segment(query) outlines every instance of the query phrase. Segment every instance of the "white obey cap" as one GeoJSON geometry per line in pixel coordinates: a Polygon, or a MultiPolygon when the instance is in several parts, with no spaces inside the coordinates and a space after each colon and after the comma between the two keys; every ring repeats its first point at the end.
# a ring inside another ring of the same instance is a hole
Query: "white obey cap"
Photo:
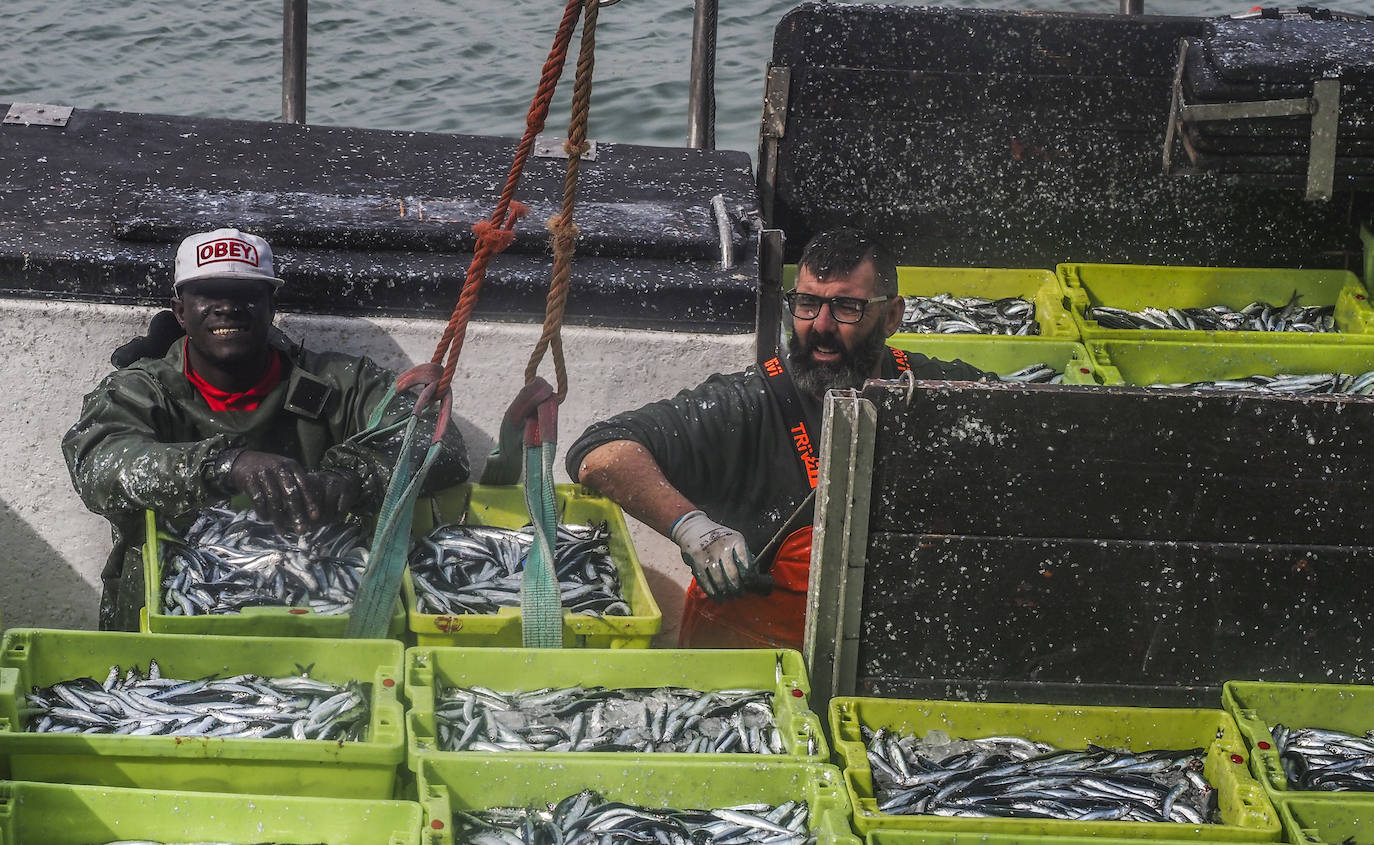
{"type": "Polygon", "coordinates": [[[263,238],[231,228],[222,228],[213,231],[194,234],[184,239],[179,246],[175,259],[174,294],[184,283],[204,279],[239,279],[272,283],[274,290],[283,285],[283,280],[275,276],[271,247],[263,238]]]}

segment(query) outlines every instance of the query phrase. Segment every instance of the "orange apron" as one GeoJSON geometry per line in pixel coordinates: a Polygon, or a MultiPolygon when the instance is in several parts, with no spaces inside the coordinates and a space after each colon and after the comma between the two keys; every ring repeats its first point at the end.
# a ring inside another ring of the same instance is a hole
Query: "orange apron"
{"type": "Polygon", "coordinates": [[[687,591],[679,636],[679,648],[764,648],[783,647],[801,650],[803,640],[813,527],[808,525],[790,534],[779,547],[769,572],[775,580],[775,586],[769,595],[747,594],[719,602],[710,599],[693,579],[687,591]]]}

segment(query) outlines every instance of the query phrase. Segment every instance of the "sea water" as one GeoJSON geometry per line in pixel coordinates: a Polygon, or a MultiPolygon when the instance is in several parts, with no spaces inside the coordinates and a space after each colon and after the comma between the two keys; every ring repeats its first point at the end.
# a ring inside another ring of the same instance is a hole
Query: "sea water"
{"type": "MultiPolygon", "coordinates": [[[[84,0],[0,0],[6,34],[0,46],[0,102],[43,102],[84,108],[264,120],[279,119],[281,111],[282,4],[276,0],[229,3],[218,0],[134,0],[122,3],[91,3],[84,0]]],[[[311,0],[308,7],[307,122],[404,130],[518,136],[564,4],[554,0],[311,0]]],[[[600,10],[590,127],[591,137],[627,143],[685,145],[693,12],[693,0],[623,0],[600,10]]],[[[775,25],[796,3],[791,0],[719,0],[716,79],[716,144],[721,148],[756,152],[763,86],[775,25]]],[[[1119,0],[1034,0],[1027,2],[967,0],[929,5],[1117,13],[1119,0]]],[[[1146,13],[1212,15],[1245,11],[1251,4],[1242,0],[1143,0],[1146,13]]],[[[574,59],[571,55],[546,131],[565,134],[574,59]]],[[[1372,0],[1336,4],[1347,11],[1374,12],[1372,0]]]]}

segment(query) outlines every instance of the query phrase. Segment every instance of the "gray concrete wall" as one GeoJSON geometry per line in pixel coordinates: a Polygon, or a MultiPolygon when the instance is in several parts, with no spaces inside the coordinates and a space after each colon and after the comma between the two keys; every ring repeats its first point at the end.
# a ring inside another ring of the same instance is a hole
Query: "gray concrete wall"
{"type": "MultiPolygon", "coordinates": [[[[7,394],[0,402],[0,625],[95,628],[100,570],[111,545],[106,521],[87,511],[73,491],[60,450],[60,439],[78,415],[82,398],[111,368],[108,359],[112,349],[142,332],[155,309],[0,298],[0,366],[7,394]]],[[[712,373],[741,369],[752,360],[753,335],[709,335],[568,327],[563,333],[570,385],[568,400],[560,407],[560,445],[566,446],[592,421],[698,384],[712,373]]],[[[455,412],[470,447],[476,475],[491,448],[501,415],[523,381],[524,368],[539,333],[538,326],[477,322],[470,326],[453,387],[455,412]]],[[[441,321],[347,318],[280,313],[278,326],[315,349],[337,349],[370,356],[383,365],[399,370],[429,359],[444,327],[441,321]]],[[[687,572],[673,544],[631,519],[632,538],[665,618],[664,644],[673,644],[687,572]]],[[[541,374],[553,383],[552,365],[546,358],[541,374]]],[[[559,460],[558,481],[568,481],[559,460]]]]}

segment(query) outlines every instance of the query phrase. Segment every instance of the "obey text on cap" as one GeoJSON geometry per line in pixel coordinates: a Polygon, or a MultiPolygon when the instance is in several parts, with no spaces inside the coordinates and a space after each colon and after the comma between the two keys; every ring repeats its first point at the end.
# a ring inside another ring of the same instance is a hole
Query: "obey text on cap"
{"type": "Polygon", "coordinates": [[[198,267],[225,262],[243,263],[255,268],[259,266],[258,251],[254,245],[235,238],[221,238],[202,243],[197,249],[196,254],[198,267]]]}

